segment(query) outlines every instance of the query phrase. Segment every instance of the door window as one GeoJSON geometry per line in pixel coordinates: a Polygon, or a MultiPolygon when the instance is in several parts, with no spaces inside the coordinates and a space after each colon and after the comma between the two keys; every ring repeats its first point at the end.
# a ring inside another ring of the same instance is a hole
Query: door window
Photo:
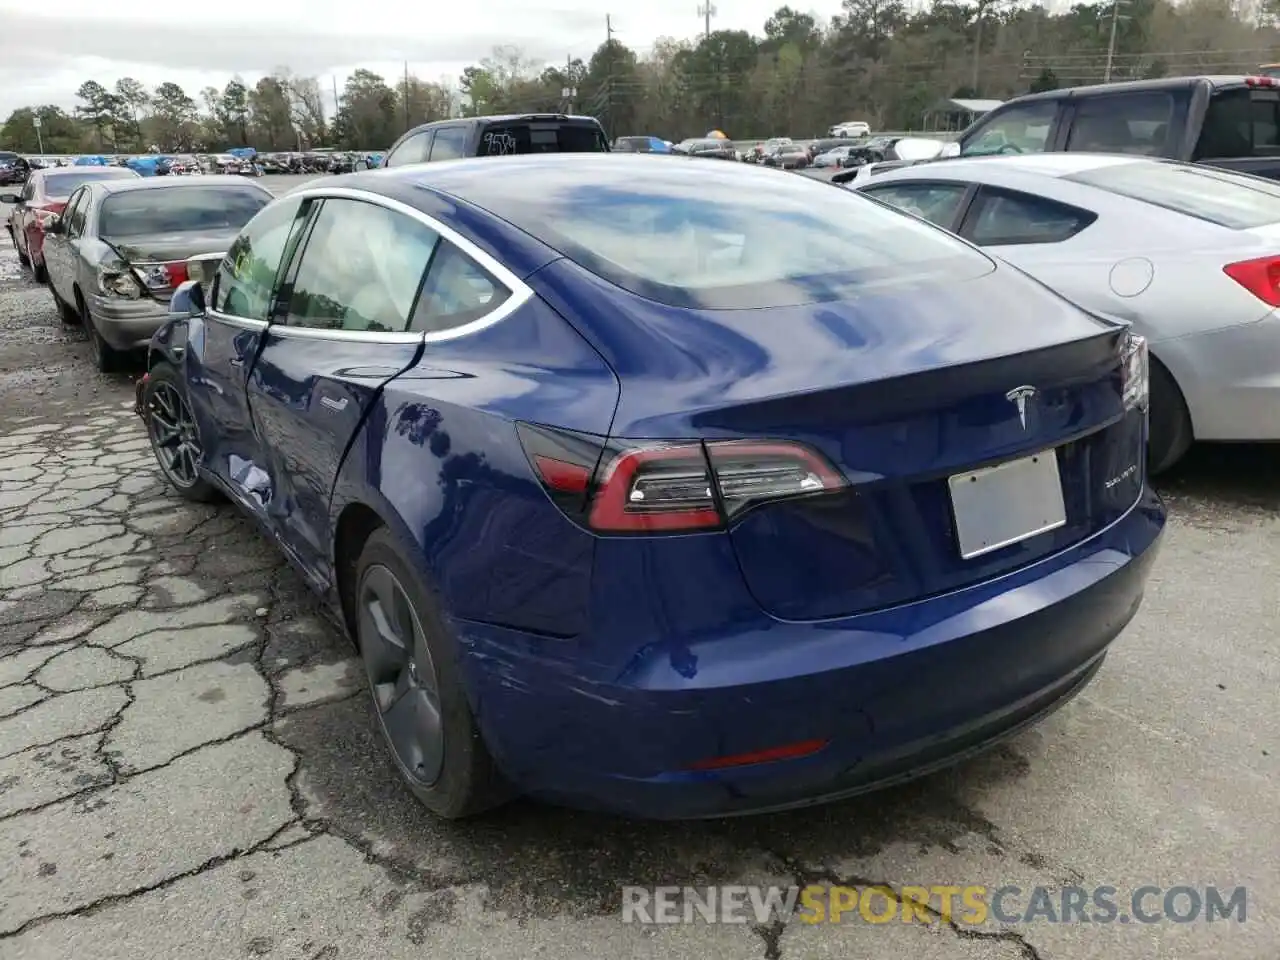
{"type": "Polygon", "coordinates": [[[88,211],[91,201],[89,191],[82,187],[78,192],[78,196],[73,199],[73,204],[68,204],[66,221],[67,225],[67,236],[72,237],[79,237],[83,232],[88,211]]]}
{"type": "Polygon", "coordinates": [[[478,264],[452,244],[442,240],[442,246],[433,260],[409,328],[416,331],[440,332],[478,320],[496,309],[511,296],[511,292],[478,264]]]}
{"type": "Polygon", "coordinates": [[[978,245],[1005,245],[1051,243],[1061,242],[1076,235],[1096,219],[1096,214],[1030,194],[983,187],[966,218],[963,235],[978,245]]]}
{"type": "Polygon", "coordinates": [[[34,197],[35,191],[35,182],[33,177],[24,184],[19,196],[20,200],[25,203],[30,201],[34,197]]]}
{"type": "Polygon", "coordinates": [[[892,183],[866,189],[862,192],[945,228],[951,229],[969,185],[962,183],[892,183]]]}
{"type": "Polygon", "coordinates": [[[462,158],[465,154],[468,135],[468,128],[459,126],[438,128],[435,132],[435,137],[430,149],[429,160],[435,161],[462,158]]]}
{"type": "Polygon", "coordinates": [[[1007,153],[1043,153],[1047,148],[1049,134],[1058,110],[1058,101],[1048,100],[1011,107],[998,113],[967,139],[962,148],[962,155],[967,156],[1007,153]]]}
{"type": "Polygon", "coordinates": [[[390,153],[386,160],[385,165],[389,167],[424,162],[427,158],[431,137],[433,130],[425,130],[411,136],[390,153]]]}
{"type": "Polygon", "coordinates": [[[294,280],[285,323],[291,326],[359,332],[405,332],[427,266],[440,237],[419,220],[372,203],[345,199],[327,199],[315,219],[294,280]]]}
{"type": "Polygon", "coordinates": [[[240,318],[261,321],[268,321],[278,272],[295,243],[302,200],[287,200],[269,206],[247,223],[218,267],[213,297],[214,310],[240,318]]]}
{"type": "Polygon", "coordinates": [[[1070,151],[1104,152],[1154,156],[1164,156],[1174,104],[1173,97],[1165,93],[1143,93],[1082,98],[1078,102],[1066,148],[1070,151]]]}

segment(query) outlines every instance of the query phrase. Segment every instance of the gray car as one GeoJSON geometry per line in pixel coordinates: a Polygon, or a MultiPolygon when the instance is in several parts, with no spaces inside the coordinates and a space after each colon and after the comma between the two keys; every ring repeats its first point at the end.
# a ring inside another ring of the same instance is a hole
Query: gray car
{"type": "Polygon", "coordinates": [[[63,322],[85,325],[95,363],[101,371],[113,370],[124,353],[144,347],[167,316],[167,304],[174,288],[192,277],[193,268],[212,258],[219,260],[246,222],[274,197],[267,189],[237,176],[211,176],[199,178],[178,178],[90,181],[71,194],[61,214],[52,218],[45,227],[44,256],[50,287],[63,322]]]}
{"type": "Polygon", "coordinates": [[[1149,466],[1153,473],[1172,467],[1194,441],[1249,442],[1280,441],[1280,184],[1212,167],[1124,155],[1047,153],[944,160],[897,168],[854,184],[862,192],[945,228],[1019,268],[1085,308],[1128,323],[1149,342],[1151,362],[1149,466]]]}

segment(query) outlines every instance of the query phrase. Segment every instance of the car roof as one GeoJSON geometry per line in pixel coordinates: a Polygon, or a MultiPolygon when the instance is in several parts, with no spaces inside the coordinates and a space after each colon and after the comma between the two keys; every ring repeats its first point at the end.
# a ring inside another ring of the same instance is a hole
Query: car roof
{"type": "Polygon", "coordinates": [[[197,178],[172,177],[158,178],[149,178],[139,177],[135,179],[128,178],[115,180],[105,179],[93,181],[94,185],[108,193],[116,193],[140,190],[173,189],[183,189],[213,186],[250,186],[264,192],[269,192],[258,184],[239,176],[231,175],[207,175],[197,178]]]}
{"type": "Polygon", "coordinates": [[[1240,74],[1236,75],[1200,75],[1124,81],[1068,87],[1020,96],[1007,101],[993,113],[1014,102],[1018,104],[1040,100],[1044,101],[1123,93],[1155,92],[1181,90],[1205,81],[1214,87],[1243,85],[1255,75],[1240,74]]]}

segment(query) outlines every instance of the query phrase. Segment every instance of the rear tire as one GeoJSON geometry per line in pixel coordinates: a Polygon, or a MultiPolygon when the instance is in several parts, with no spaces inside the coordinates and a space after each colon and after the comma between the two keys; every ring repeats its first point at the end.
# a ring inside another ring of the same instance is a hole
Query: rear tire
{"type": "Polygon", "coordinates": [[[120,353],[104,340],[94,323],[92,316],[83,299],[77,291],[76,299],[80,320],[87,335],[92,359],[97,370],[102,373],[114,373],[120,368],[122,357],[120,353]]]}
{"type": "Polygon", "coordinates": [[[1194,440],[1191,418],[1181,391],[1171,374],[1158,360],[1150,358],[1150,392],[1148,473],[1153,476],[1166,471],[1176,464],[1186,453],[1194,440]]]}
{"type": "Polygon", "coordinates": [[[43,261],[37,264],[33,258],[28,261],[31,267],[33,279],[38,283],[43,284],[47,284],[48,278],[47,270],[43,261]]]}
{"type": "Polygon", "coordinates": [[[49,287],[55,303],[59,317],[62,323],[69,325],[78,325],[82,322],[79,312],[74,308],[65,303],[59,295],[53,285],[49,283],[49,287]]]}
{"type": "Polygon", "coordinates": [[[459,662],[459,646],[446,627],[431,593],[423,586],[410,564],[402,558],[398,541],[383,527],[369,537],[357,562],[351,612],[371,694],[373,716],[399,775],[417,799],[436,815],[451,820],[477,815],[506,801],[512,795],[497,770],[470,709],[459,662]]]}

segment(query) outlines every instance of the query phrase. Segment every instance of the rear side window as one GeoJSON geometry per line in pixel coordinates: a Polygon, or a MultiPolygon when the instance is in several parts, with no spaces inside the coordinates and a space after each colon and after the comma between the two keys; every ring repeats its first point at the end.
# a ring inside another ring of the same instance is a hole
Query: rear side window
{"type": "Polygon", "coordinates": [[[893,183],[863,190],[869,195],[914,215],[946,228],[951,228],[968,187],[966,183],[893,183]]]}
{"type": "Polygon", "coordinates": [[[430,143],[432,130],[426,130],[410,136],[386,157],[385,166],[389,167],[424,162],[427,158],[427,153],[430,143]]]}
{"type": "Polygon", "coordinates": [[[609,147],[600,128],[593,124],[529,121],[488,126],[482,133],[478,152],[479,156],[500,156],[536,153],[596,152],[607,152],[609,147]]]}
{"type": "Polygon", "coordinates": [[[415,331],[438,332],[454,328],[484,317],[510,298],[511,292],[485,270],[450,243],[444,241],[433,259],[409,328],[415,331]]]}
{"type": "Polygon", "coordinates": [[[1082,98],[1078,102],[1067,144],[1067,150],[1161,156],[1165,154],[1174,103],[1173,97],[1166,93],[1142,93],[1082,98]]]}
{"type": "Polygon", "coordinates": [[[472,198],[594,273],[634,293],[669,305],[713,309],[749,309],[848,299],[883,287],[931,279],[956,282],[990,273],[994,263],[947,233],[848,191],[805,177],[784,177],[732,165],[712,176],[699,164],[672,164],[669,171],[652,170],[638,189],[628,165],[604,163],[593,169],[593,178],[584,184],[576,166],[540,170],[539,190],[530,192],[523,177],[495,177],[473,192],[472,198]]]}
{"type": "Polygon", "coordinates": [[[239,230],[271,201],[271,195],[257,188],[217,187],[181,187],[123,191],[109,196],[104,200],[99,217],[99,234],[108,237],[120,237],[202,230],[239,230]]]}
{"type": "Polygon", "coordinates": [[[69,203],[64,215],[67,223],[67,232],[69,236],[80,236],[83,232],[90,203],[90,196],[87,188],[80,187],[74,203],[69,203]]]}
{"type": "Polygon", "coordinates": [[[1119,164],[1079,173],[1066,178],[1232,229],[1246,229],[1280,222],[1280,185],[1271,181],[1197,165],[1147,162],[1119,164]]]}
{"type": "Polygon", "coordinates": [[[1211,99],[1193,159],[1221,159],[1280,155],[1280,91],[1266,90],[1235,89],[1219,91],[1211,99]]]}
{"type": "Polygon", "coordinates": [[[962,235],[979,245],[1011,245],[1056,243],[1070,239],[1096,220],[1097,214],[1026,193],[984,187],[979,192],[965,219],[962,235]]]}

